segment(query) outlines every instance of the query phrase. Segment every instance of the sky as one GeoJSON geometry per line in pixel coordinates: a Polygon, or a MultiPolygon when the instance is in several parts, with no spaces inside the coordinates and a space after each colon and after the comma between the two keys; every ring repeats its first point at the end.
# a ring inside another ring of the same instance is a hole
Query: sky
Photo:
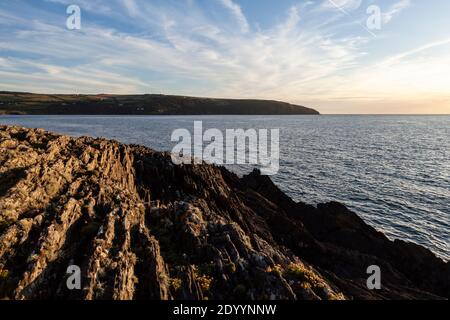
{"type": "Polygon", "coordinates": [[[450,0],[321,0],[311,1],[277,0],[6,0],[0,0],[0,90],[45,93],[155,93],[226,98],[247,98],[281,100],[314,108],[325,114],[450,114],[450,0]],[[69,5],[78,5],[81,13],[81,27],[69,30],[66,20],[72,16],[66,12],[69,5]]]}

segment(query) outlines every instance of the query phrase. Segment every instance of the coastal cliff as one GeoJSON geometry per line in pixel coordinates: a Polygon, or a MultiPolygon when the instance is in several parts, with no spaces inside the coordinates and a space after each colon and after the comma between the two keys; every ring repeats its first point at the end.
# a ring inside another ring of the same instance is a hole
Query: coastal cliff
{"type": "Polygon", "coordinates": [[[221,99],[153,94],[141,95],[110,95],[106,94],[94,95],[60,95],[7,92],[0,92],[0,114],[59,115],[319,115],[318,111],[308,108],[283,102],[266,100],[221,99]]]}
{"type": "Polygon", "coordinates": [[[17,299],[269,299],[445,299],[450,297],[450,266],[425,248],[398,240],[392,242],[340,203],[328,203],[315,206],[295,202],[277,188],[268,177],[262,176],[256,171],[241,178],[223,168],[205,164],[176,166],[171,161],[170,155],[139,146],[92,138],[71,138],[36,129],[0,126],[0,298],[17,299]],[[377,265],[381,268],[382,290],[368,290],[366,269],[371,265],[377,265]],[[69,290],[66,285],[67,267],[76,264],[81,270],[81,290],[69,290]]]}

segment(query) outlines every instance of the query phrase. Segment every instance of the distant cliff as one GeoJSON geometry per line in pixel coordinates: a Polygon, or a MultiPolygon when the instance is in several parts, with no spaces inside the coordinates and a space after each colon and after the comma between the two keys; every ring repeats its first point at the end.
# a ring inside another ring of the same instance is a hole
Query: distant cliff
{"type": "Polygon", "coordinates": [[[241,178],[223,168],[210,165],[173,165],[170,155],[138,146],[129,146],[101,139],[60,136],[40,130],[0,126],[0,299],[196,299],[308,299],[440,299],[450,297],[450,266],[423,247],[398,240],[391,242],[340,203],[327,203],[315,207],[292,200],[275,186],[269,178],[256,172],[241,178]],[[382,268],[381,290],[368,290],[366,268],[374,264],[382,268]],[[81,290],[67,290],[67,268],[71,265],[79,266],[81,273],[81,290]]]}
{"type": "Polygon", "coordinates": [[[157,95],[56,95],[10,92],[0,92],[0,114],[22,114],[41,115],[45,114],[66,115],[305,115],[315,115],[320,114],[316,110],[279,101],[259,100],[219,99],[194,97],[157,95]]]}

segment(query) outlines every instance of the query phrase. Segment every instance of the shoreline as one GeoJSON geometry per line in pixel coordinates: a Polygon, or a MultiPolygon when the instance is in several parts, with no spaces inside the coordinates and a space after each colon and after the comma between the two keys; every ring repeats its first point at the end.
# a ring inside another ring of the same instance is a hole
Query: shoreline
{"type": "Polygon", "coordinates": [[[237,116],[250,117],[254,116],[261,117],[268,117],[273,116],[286,117],[299,116],[311,118],[316,117],[449,117],[450,114],[321,114],[312,115],[304,114],[231,114],[150,114],[146,115],[126,114],[4,114],[0,113],[0,117],[22,117],[45,116],[51,116],[55,117],[62,116],[70,116],[93,117],[99,116],[100,117],[179,117],[209,117],[226,116],[239,117],[237,116]]]}

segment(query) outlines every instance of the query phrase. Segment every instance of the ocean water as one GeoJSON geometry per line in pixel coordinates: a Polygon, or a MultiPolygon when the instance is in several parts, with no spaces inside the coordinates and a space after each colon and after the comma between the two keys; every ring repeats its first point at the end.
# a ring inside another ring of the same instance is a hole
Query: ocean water
{"type": "MultiPolygon", "coordinates": [[[[295,200],[315,204],[328,201],[340,201],[360,215],[366,222],[383,232],[391,239],[397,238],[423,245],[447,261],[450,257],[450,116],[147,116],[143,117],[119,116],[0,116],[0,124],[19,125],[29,127],[37,127],[56,132],[76,136],[90,136],[110,138],[126,143],[141,144],[157,150],[170,151],[175,144],[170,139],[172,131],[179,128],[185,128],[193,132],[193,121],[202,120],[204,128],[233,129],[280,129],[280,170],[272,179],[285,192],[295,200]]],[[[244,166],[231,168],[240,175],[252,169],[244,166]]]]}

